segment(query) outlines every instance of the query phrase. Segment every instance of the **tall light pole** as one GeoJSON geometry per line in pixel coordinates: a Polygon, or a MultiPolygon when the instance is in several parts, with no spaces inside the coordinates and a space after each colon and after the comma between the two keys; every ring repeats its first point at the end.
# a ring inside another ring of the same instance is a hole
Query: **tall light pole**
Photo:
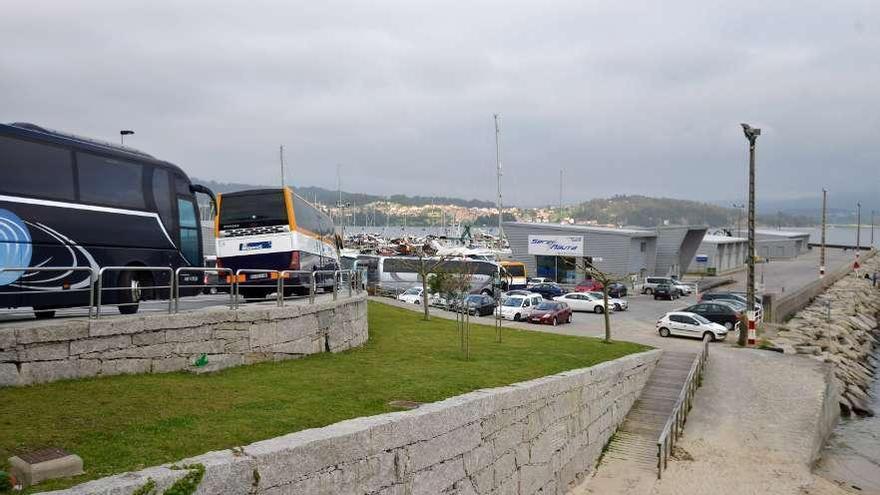
{"type": "Polygon", "coordinates": [[[283,190],[285,186],[285,180],[284,157],[284,149],[283,145],[280,145],[279,153],[281,178],[281,186],[283,190]]]}
{"type": "Polygon", "coordinates": [[[872,250],[874,246],[874,214],[874,210],[871,210],[871,228],[870,243],[872,250]]]}
{"type": "Polygon", "coordinates": [[[126,129],[122,130],[120,130],[120,140],[122,145],[124,145],[124,137],[127,135],[132,135],[136,133],[132,130],[126,129]]]}
{"type": "Polygon", "coordinates": [[[821,227],[821,241],[820,256],[819,277],[823,278],[825,274],[826,248],[826,223],[827,201],[827,190],[823,188],[822,191],[822,204],[821,227]]]}
{"type": "Polygon", "coordinates": [[[731,205],[738,210],[737,225],[737,237],[741,237],[741,223],[742,211],[745,207],[745,204],[739,203],[740,204],[734,203],[731,205]]]}
{"type": "Polygon", "coordinates": [[[502,171],[501,150],[500,137],[499,114],[494,114],[496,153],[497,183],[497,198],[498,220],[498,247],[500,250],[503,246],[502,207],[502,194],[501,183],[502,171]]]}
{"type": "Polygon", "coordinates": [[[562,221],[562,202],[563,180],[563,171],[564,170],[560,169],[559,174],[559,206],[560,224],[562,221]]]}
{"type": "Polygon", "coordinates": [[[757,137],[761,135],[761,130],[742,123],[744,134],[749,143],[749,185],[748,208],[748,253],[747,258],[748,264],[747,287],[747,312],[748,326],[747,333],[740,331],[738,339],[739,346],[755,345],[756,341],[755,314],[754,308],[755,300],[755,148],[757,137]]]}
{"type": "Polygon", "coordinates": [[[860,267],[860,235],[861,223],[860,218],[861,210],[861,206],[860,201],[857,205],[857,219],[856,242],[856,249],[855,258],[854,269],[858,270],[860,267]]]}

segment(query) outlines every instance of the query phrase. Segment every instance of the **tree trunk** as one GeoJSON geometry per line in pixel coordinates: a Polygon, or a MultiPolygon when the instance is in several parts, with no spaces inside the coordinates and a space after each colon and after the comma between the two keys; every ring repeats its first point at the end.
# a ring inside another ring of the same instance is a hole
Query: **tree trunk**
{"type": "Polygon", "coordinates": [[[422,286],[423,290],[422,295],[422,302],[424,314],[423,319],[428,322],[429,318],[429,308],[428,299],[429,297],[427,283],[427,277],[425,273],[425,276],[422,276],[422,286]]]}
{"type": "Polygon", "coordinates": [[[603,286],[603,297],[605,309],[603,313],[605,326],[605,341],[609,343],[611,342],[610,311],[608,301],[608,283],[606,282],[603,286]]]}

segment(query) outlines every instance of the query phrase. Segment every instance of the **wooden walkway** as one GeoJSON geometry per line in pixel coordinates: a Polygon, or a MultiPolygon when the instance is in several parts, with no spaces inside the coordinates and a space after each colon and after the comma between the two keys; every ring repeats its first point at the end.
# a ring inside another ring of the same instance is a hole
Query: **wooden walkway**
{"type": "Polygon", "coordinates": [[[676,403],[697,353],[687,352],[664,351],[654,371],[627,416],[610,443],[594,477],[583,486],[583,490],[575,490],[574,494],[607,493],[646,493],[645,489],[653,485],[657,478],[657,440],[676,403]],[[591,489],[602,487],[601,493],[591,489]],[[608,487],[615,487],[609,492],[608,487]]]}

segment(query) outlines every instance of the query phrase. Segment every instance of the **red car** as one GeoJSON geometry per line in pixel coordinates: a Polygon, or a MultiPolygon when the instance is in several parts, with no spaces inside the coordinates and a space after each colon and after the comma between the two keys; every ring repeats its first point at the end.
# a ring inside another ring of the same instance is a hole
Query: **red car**
{"type": "Polygon", "coordinates": [[[603,284],[595,280],[591,279],[586,279],[581,282],[573,289],[577,292],[601,292],[603,289],[603,284]]]}
{"type": "Polygon", "coordinates": [[[533,309],[528,319],[529,323],[549,324],[556,325],[562,323],[570,323],[572,318],[572,311],[568,304],[561,302],[551,301],[545,300],[533,309]]]}

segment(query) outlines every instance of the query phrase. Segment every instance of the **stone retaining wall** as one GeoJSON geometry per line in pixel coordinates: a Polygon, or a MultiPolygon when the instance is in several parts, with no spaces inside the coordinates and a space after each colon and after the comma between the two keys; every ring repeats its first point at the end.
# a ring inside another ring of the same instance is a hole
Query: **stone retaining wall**
{"type": "Polygon", "coordinates": [[[362,494],[387,495],[517,493],[563,494],[594,467],[603,449],[635,401],[659,359],[660,351],[651,351],[580,369],[500,388],[481,390],[422,406],[414,410],[348,420],[322,428],[307,430],[225,451],[212,452],[175,463],[93,481],[54,494],[129,495],[152,479],[159,493],[192,470],[204,465],[204,476],[196,492],[200,495],[229,494],[362,494]]]}
{"type": "Polygon", "coordinates": [[[132,373],[158,373],[185,370],[200,372],[259,362],[284,360],[322,352],[336,352],[362,345],[368,338],[366,297],[361,296],[313,304],[289,304],[285,307],[245,306],[237,310],[221,308],[174,314],[154,314],[141,316],[30,322],[3,325],[0,329],[0,386],[18,386],[74,378],[132,373]],[[204,354],[208,365],[195,366],[195,361],[204,354]]]}

